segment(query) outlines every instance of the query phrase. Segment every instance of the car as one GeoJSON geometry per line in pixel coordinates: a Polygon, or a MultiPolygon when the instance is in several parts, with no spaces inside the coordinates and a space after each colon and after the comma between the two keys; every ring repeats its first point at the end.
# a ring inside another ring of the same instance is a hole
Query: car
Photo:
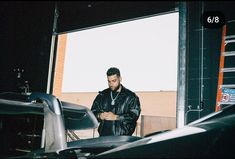
{"type": "Polygon", "coordinates": [[[93,113],[88,108],[69,103],[61,102],[55,97],[51,95],[43,93],[33,93],[25,96],[11,94],[9,99],[7,95],[0,95],[1,121],[0,125],[1,135],[1,158],[9,157],[14,158],[68,158],[75,159],[128,158],[235,158],[235,154],[233,150],[235,146],[235,105],[230,105],[223,107],[220,111],[212,113],[188,124],[181,128],[153,133],[143,137],[127,136],[104,136],[95,138],[74,140],[69,142],[65,140],[66,130],[93,128],[97,127],[98,123],[93,113]],[[36,143],[36,147],[29,147],[27,152],[22,152],[29,143],[36,143]],[[26,138],[31,136],[31,141],[26,138]],[[13,97],[18,98],[13,100],[13,97]],[[31,134],[24,134],[27,133],[31,132],[31,134]]]}
{"type": "Polygon", "coordinates": [[[130,136],[106,136],[84,139],[80,139],[75,136],[75,140],[69,141],[67,139],[69,135],[73,135],[72,131],[77,130],[92,129],[97,128],[98,122],[92,111],[87,108],[87,107],[62,101],[50,94],[38,92],[29,93],[25,94],[9,92],[0,93],[0,136],[1,140],[0,153],[0,158],[62,158],[72,158],[75,156],[94,156],[100,153],[122,145],[128,143],[141,139],[140,137],[130,136]]]}
{"type": "Polygon", "coordinates": [[[235,158],[234,148],[235,146],[235,105],[229,105],[217,112],[212,113],[202,118],[188,124],[181,128],[177,128],[173,130],[170,130],[150,136],[144,138],[134,142],[126,144],[99,154],[94,157],[97,158],[235,158]]]}

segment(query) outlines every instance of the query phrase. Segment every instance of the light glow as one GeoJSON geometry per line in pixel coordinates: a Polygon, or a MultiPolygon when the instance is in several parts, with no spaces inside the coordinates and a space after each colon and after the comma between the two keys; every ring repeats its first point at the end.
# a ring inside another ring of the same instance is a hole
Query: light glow
{"type": "Polygon", "coordinates": [[[177,72],[178,50],[178,12],[155,16],[109,25],[83,30],[77,32],[69,33],[67,37],[67,43],[66,47],[64,71],[62,87],[62,92],[96,92],[104,89],[108,87],[106,73],[107,69],[112,66],[117,67],[120,69],[122,77],[122,84],[133,91],[156,91],[165,90],[176,91],[177,87],[177,72]]]}

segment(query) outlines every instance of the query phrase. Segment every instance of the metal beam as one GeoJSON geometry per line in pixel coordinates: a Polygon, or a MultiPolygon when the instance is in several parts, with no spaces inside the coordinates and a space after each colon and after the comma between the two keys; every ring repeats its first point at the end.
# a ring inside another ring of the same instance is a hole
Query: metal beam
{"type": "Polygon", "coordinates": [[[184,124],[185,112],[185,107],[186,89],[186,17],[187,13],[186,8],[186,2],[180,1],[179,4],[179,47],[178,66],[178,70],[177,89],[177,105],[176,120],[177,128],[183,127],[185,123],[184,124]]]}
{"type": "Polygon", "coordinates": [[[59,14],[58,11],[58,6],[56,1],[55,3],[54,17],[53,26],[52,34],[51,45],[50,56],[49,61],[50,59],[49,64],[48,74],[47,85],[47,89],[46,93],[52,93],[52,89],[53,79],[53,61],[56,48],[55,49],[56,45],[57,31],[57,22],[59,14]]]}

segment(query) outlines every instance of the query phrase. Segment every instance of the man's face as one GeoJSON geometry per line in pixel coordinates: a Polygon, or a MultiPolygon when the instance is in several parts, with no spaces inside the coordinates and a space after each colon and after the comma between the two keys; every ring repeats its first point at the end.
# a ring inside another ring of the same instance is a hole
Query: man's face
{"type": "Polygon", "coordinates": [[[116,75],[107,76],[109,88],[114,91],[118,90],[120,86],[121,81],[121,77],[120,77],[115,74],[116,75]]]}

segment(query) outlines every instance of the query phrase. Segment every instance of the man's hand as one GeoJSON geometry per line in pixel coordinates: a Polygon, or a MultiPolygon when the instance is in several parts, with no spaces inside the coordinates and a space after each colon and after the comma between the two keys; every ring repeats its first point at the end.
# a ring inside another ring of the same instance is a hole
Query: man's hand
{"type": "Polygon", "coordinates": [[[118,115],[117,115],[112,112],[104,112],[99,114],[101,115],[99,116],[101,120],[118,120],[118,115]]]}

